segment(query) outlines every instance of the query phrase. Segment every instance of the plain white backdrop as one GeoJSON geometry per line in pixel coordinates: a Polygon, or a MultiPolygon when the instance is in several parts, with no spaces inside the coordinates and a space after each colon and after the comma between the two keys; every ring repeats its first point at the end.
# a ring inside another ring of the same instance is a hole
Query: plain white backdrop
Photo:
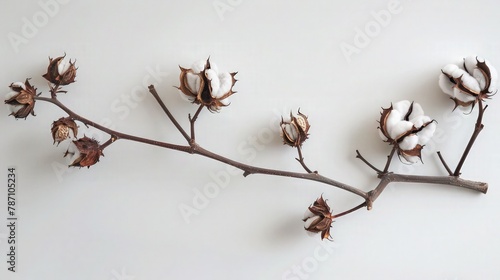
{"type": "MultiPolygon", "coordinates": [[[[5,95],[11,82],[31,78],[40,93],[47,94],[47,85],[41,76],[46,70],[49,58],[66,54],[78,62],[77,82],[66,87],[69,92],[59,98],[78,113],[120,131],[181,144],[183,140],[145,88],[154,83],[164,101],[187,129],[187,115],[197,108],[181,98],[174,86],[178,86],[179,65],[189,67],[193,61],[210,57],[222,70],[239,72],[231,105],[215,115],[204,110],[197,123],[197,139],[201,145],[225,156],[259,166],[299,171],[295,150],[282,145],[277,128],[280,117],[300,108],[311,120],[310,139],[302,146],[308,166],[331,178],[369,190],[378,184],[375,173],[354,157],[357,148],[374,164],[382,167],[391,148],[380,140],[377,131],[380,108],[402,99],[415,100],[439,123],[435,139],[424,149],[423,164],[407,166],[394,159],[392,171],[411,174],[445,175],[435,152],[441,150],[451,166],[456,165],[472,131],[477,111],[468,116],[452,111],[453,103],[440,91],[437,82],[441,67],[472,54],[482,55],[500,68],[499,6],[497,1],[260,1],[232,0],[200,1],[82,1],[58,0],[20,1],[3,0],[1,13],[0,80],[5,95]]],[[[416,184],[393,184],[379,197],[371,211],[360,210],[334,222],[331,232],[335,242],[321,242],[306,235],[301,220],[304,210],[322,193],[336,213],[362,202],[351,194],[313,182],[256,175],[245,178],[220,163],[190,155],[119,140],[107,149],[100,162],[89,169],[67,169],[63,154],[68,144],[52,145],[49,125],[64,114],[61,110],[38,101],[35,116],[21,121],[8,116],[8,106],[0,106],[0,179],[0,224],[7,224],[7,167],[17,167],[17,273],[7,271],[7,226],[0,226],[0,279],[96,279],[111,280],[198,279],[420,279],[441,280],[498,279],[500,188],[499,170],[500,102],[493,96],[485,115],[485,126],[463,168],[463,178],[490,183],[486,196],[454,187],[416,184]],[[180,209],[192,209],[184,216],[180,209]]],[[[82,133],[105,141],[104,135],[81,127],[82,133]]]]}

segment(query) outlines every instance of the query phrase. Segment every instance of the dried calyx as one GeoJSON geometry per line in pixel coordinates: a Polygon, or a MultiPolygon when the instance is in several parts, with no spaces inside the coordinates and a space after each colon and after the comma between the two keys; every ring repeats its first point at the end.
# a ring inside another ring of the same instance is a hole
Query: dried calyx
{"type": "Polygon", "coordinates": [[[234,94],[233,87],[237,80],[233,77],[238,73],[220,72],[219,74],[217,66],[208,59],[206,61],[202,60],[195,63],[188,69],[180,67],[180,86],[176,87],[191,100],[194,104],[201,104],[207,107],[210,111],[214,112],[219,111],[221,107],[229,106],[229,97],[234,94]]]}
{"type": "Polygon", "coordinates": [[[464,59],[463,65],[463,69],[456,65],[452,64],[448,64],[442,69],[442,73],[439,78],[439,84],[441,88],[455,103],[455,108],[459,107],[468,109],[469,107],[472,110],[477,101],[487,99],[496,93],[497,89],[497,83],[498,75],[496,70],[490,63],[490,62],[477,56],[469,56],[464,59]]]}
{"type": "Polygon", "coordinates": [[[36,89],[29,82],[29,78],[24,82],[16,82],[11,84],[10,87],[13,90],[6,95],[5,104],[9,105],[11,113],[10,115],[14,116],[16,118],[27,118],[27,116],[31,114],[31,115],[35,116],[34,111],[36,93],[36,89]]]}
{"type": "Polygon", "coordinates": [[[71,83],[75,82],[76,72],[77,68],[75,66],[76,60],[75,62],[69,61],[65,58],[65,55],[53,59],[49,57],[49,65],[47,71],[48,72],[42,76],[50,82],[56,85],[67,85],[71,83]]]}
{"type": "Polygon", "coordinates": [[[331,225],[333,221],[333,217],[331,211],[330,213],[330,208],[321,195],[305,212],[303,220],[305,223],[304,227],[306,231],[316,234],[321,232],[321,239],[331,239],[330,231],[331,225]]]}
{"type": "Polygon", "coordinates": [[[310,127],[307,116],[301,113],[299,108],[297,117],[290,113],[290,121],[284,121],[283,117],[280,124],[281,130],[281,134],[284,144],[294,147],[298,147],[302,145],[302,144],[308,137],[308,132],[310,127]]]}
{"type": "Polygon", "coordinates": [[[424,146],[434,134],[436,127],[436,122],[429,117],[424,115],[422,107],[417,103],[405,100],[393,104],[388,108],[383,110],[381,114],[379,131],[382,139],[394,146],[397,151],[398,157],[408,163],[415,163],[421,160],[421,152],[424,146]]]}

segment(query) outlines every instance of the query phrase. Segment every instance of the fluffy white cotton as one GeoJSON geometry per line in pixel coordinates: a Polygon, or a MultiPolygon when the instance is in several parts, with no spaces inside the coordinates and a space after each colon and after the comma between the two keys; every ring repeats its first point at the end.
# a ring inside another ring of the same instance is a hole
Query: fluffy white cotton
{"type": "Polygon", "coordinates": [[[71,141],[68,147],[67,154],[69,164],[71,164],[77,160],[80,156],[80,153],[78,149],[75,144],[71,141]]]}
{"type": "Polygon", "coordinates": [[[411,120],[424,115],[424,112],[420,104],[414,102],[413,105],[412,109],[412,113],[409,115],[409,119],[411,122],[411,120]]]}
{"type": "Polygon", "coordinates": [[[393,110],[395,110],[397,111],[404,117],[407,113],[408,112],[411,105],[411,102],[407,100],[404,100],[397,102],[393,104],[393,110]]]}
{"type": "Polygon", "coordinates": [[[13,85],[11,86],[16,87],[20,87],[25,90],[26,90],[26,86],[24,82],[15,82],[11,84],[13,85]]]}
{"type": "Polygon", "coordinates": [[[200,60],[193,63],[193,64],[191,68],[194,73],[197,74],[201,72],[205,69],[206,61],[207,60],[200,60]]]}
{"type": "MultiPolygon", "coordinates": [[[[391,111],[387,117],[385,127],[386,125],[386,131],[388,132],[399,122],[403,119],[403,117],[399,111],[395,110],[391,110],[391,111]]],[[[390,135],[393,140],[394,138],[390,135]]]]}
{"type": "Polygon", "coordinates": [[[69,61],[65,58],[59,60],[58,65],[58,72],[61,76],[63,74],[69,69],[70,65],[69,61]]]}
{"type": "Polygon", "coordinates": [[[411,130],[414,124],[408,121],[398,121],[394,126],[390,127],[388,127],[388,132],[391,139],[397,139],[402,135],[411,130]]]}
{"type": "Polygon", "coordinates": [[[227,72],[222,72],[224,73],[220,73],[218,77],[220,81],[220,86],[219,90],[220,92],[218,95],[222,96],[228,93],[231,89],[233,82],[233,80],[231,74],[227,72]]]}
{"type": "Polygon", "coordinates": [[[419,116],[410,120],[410,122],[412,122],[417,129],[421,127],[425,124],[431,121],[432,119],[430,117],[422,115],[419,116]]]}
{"type": "Polygon", "coordinates": [[[220,98],[219,102],[222,103],[222,105],[227,106],[230,104],[230,100],[229,97],[225,97],[227,98],[221,99],[220,98]]]}
{"type": "Polygon", "coordinates": [[[196,93],[197,93],[199,88],[200,88],[200,84],[201,80],[199,76],[195,74],[189,73],[186,74],[187,85],[191,92],[196,93]]]}
{"type": "Polygon", "coordinates": [[[432,137],[435,131],[437,126],[435,122],[431,122],[419,132],[418,133],[418,144],[422,145],[422,146],[428,143],[428,142],[432,137]]]}
{"type": "Polygon", "coordinates": [[[218,95],[220,86],[220,82],[217,73],[212,69],[207,69],[206,71],[205,69],[205,74],[210,83],[211,89],[212,89],[211,93],[213,98],[221,97],[219,96],[218,95]]]}
{"type": "Polygon", "coordinates": [[[459,100],[463,102],[468,102],[473,101],[477,98],[475,96],[464,92],[457,88],[454,88],[453,93],[454,91],[454,97],[459,100]]]}
{"type": "Polygon", "coordinates": [[[482,58],[475,55],[471,55],[465,58],[464,59],[464,64],[466,69],[470,74],[477,66],[477,60],[481,61],[485,61],[482,58]]]}
{"type": "Polygon", "coordinates": [[[446,75],[441,73],[439,77],[439,85],[443,92],[447,94],[452,97],[454,96],[454,92],[453,87],[455,86],[446,75]]]}
{"type": "Polygon", "coordinates": [[[405,137],[404,138],[399,144],[399,147],[404,150],[411,150],[415,148],[419,141],[419,137],[417,135],[413,134],[405,137]]]}
{"type": "MultiPolygon", "coordinates": [[[[15,113],[19,111],[19,110],[23,108],[23,105],[12,105],[8,104],[10,105],[8,106],[11,113],[15,113]]],[[[7,100],[17,95],[19,93],[17,92],[12,91],[12,92],[7,93],[5,97],[5,100],[7,100]]],[[[24,88],[24,83],[22,85],[24,88]]],[[[18,86],[22,86],[20,85],[15,85],[18,86]]]]}

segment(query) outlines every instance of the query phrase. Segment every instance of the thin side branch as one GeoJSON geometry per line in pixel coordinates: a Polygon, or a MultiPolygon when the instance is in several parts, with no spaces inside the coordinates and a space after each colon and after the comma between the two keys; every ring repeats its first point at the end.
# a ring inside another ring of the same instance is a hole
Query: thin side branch
{"type": "Polygon", "coordinates": [[[461,174],[461,169],[477,137],[483,128],[484,126],[482,123],[484,112],[487,106],[483,108],[483,101],[480,99],[478,99],[478,103],[479,109],[478,115],[475,127],[473,134],[472,134],[468,144],[465,149],[459,162],[453,174],[455,176],[460,176],[461,174]]]}
{"type": "Polygon", "coordinates": [[[453,172],[451,170],[441,154],[441,153],[439,150],[437,153],[440,160],[443,165],[450,176],[454,176],[453,172]]]}
{"type": "Polygon", "coordinates": [[[382,171],[381,170],[377,168],[368,161],[360,154],[359,150],[356,150],[356,158],[360,159],[362,161],[368,166],[372,169],[378,174],[380,174],[384,172],[382,171]]]}
{"type": "Polygon", "coordinates": [[[307,166],[304,161],[304,158],[302,154],[301,145],[297,146],[298,155],[299,157],[295,159],[301,164],[301,165],[307,173],[319,173],[316,171],[311,171],[307,166]]]}
{"type": "Polygon", "coordinates": [[[193,117],[191,117],[190,113],[188,116],[190,122],[191,140],[190,142],[193,143],[195,142],[195,131],[194,126],[197,119],[200,113],[204,106],[202,103],[198,108],[193,117]]]}
{"type": "Polygon", "coordinates": [[[189,136],[186,132],[180,125],[175,118],[171,113],[159,96],[154,86],[155,85],[150,85],[148,88],[150,92],[156,100],[163,110],[170,120],[174,125],[177,129],[183,136],[189,144],[191,141],[189,136]]]}
{"type": "Polygon", "coordinates": [[[338,218],[351,213],[357,210],[367,206],[367,202],[366,201],[357,206],[348,210],[332,216],[332,219],[338,218]]]}
{"type": "MultiPolygon", "coordinates": [[[[389,168],[394,154],[397,148],[397,147],[394,143],[394,145],[389,155],[388,155],[386,164],[382,173],[382,174],[386,174],[387,173],[389,168]]],[[[379,175],[381,175],[380,173],[379,175]]]]}

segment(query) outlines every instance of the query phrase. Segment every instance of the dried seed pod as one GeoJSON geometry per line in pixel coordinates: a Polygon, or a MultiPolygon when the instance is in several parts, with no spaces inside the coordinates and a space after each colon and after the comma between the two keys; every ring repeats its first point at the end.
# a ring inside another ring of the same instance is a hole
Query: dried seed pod
{"type": "Polygon", "coordinates": [[[310,206],[309,206],[304,215],[303,221],[305,222],[305,230],[312,233],[317,233],[321,232],[321,239],[331,239],[330,231],[331,225],[333,221],[333,217],[329,207],[325,200],[321,196],[310,206]]]}
{"type": "Polygon", "coordinates": [[[42,76],[50,82],[57,85],[67,85],[71,83],[75,82],[76,72],[77,68],[75,66],[76,60],[75,62],[69,61],[65,58],[67,54],[53,59],[49,57],[49,65],[47,71],[48,72],[42,76]]]}
{"type": "Polygon", "coordinates": [[[63,117],[53,122],[51,129],[52,136],[54,141],[54,145],[57,141],[58,144],[63,141],[69,138],[70,136],[70,130],[74,136],[72,137],[76,137],[78,132],[78,127],[74,120],[69,117],[63,117]]]}
{"type": "Polygon", "coordinates": [[[29,78],[24,82],[16,82],[11,84],[10,87],[13,91],[7,94],[6,97],[5,104],[9,105],[12,115],[16,118],[27,118],[27,116],[31,114],[31,115],[35,116],[34,111],[36,93],[36,89],[29,82],[29,78]]]}
{"type": "Polygon", "coordinates": [[[289,145],[295,147],[301,146],[304,141],[308,138],[308,132],[310,127],[307,116],[303,114],[298,109],[298,115],[294,116],[290,112],[290,121],[284,121],[283,117],[280,124],[281,130],[281,135],[283,139],[284,144],[289,145]]]}
{"type": "Polygon", "coordinates": [[[210,111],[214,112],[219,111],[221,107],[229,106],[229,97],[236,92],[232,89],[237,80],[233,77],[238,73],[223,72],[219,73],[216,65],[208,60],[204,61],[197,61],[190,69],[180,67],[180,86],[176,87],[191,100],[194,104],[202,104],[207,107],[210,111]]]}

